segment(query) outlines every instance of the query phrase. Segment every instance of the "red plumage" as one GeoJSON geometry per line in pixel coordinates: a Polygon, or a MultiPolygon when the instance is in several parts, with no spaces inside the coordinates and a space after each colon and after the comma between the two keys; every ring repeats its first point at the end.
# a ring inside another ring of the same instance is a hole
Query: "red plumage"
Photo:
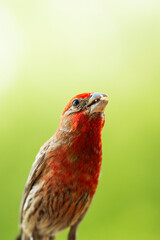
{"type": "Polygon", "coordinates": [[[76,230],[80,222],[84,216],[91,202],[96,190],[102,161],[102,150],[101,133],[104,123],[104,109],[108,102],[107,95],[96,93],[84,93],[76,96],[69,101],[62,114],[60,124],[54,136],[43,145],[39,152],[33,165],[24,190],[21,207],[21,218],[20,222],[21,230],[21,235],[18,239],[25,240],[33,239],[52,240],[62,230],[68,227],[71,228],[69,233],[68,240],[76,240],[76,230]]]}

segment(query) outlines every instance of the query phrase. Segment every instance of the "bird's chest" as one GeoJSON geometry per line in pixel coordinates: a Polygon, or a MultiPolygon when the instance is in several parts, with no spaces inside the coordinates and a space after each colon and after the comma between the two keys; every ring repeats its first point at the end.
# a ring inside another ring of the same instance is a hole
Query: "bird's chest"
{"type": "Polygon", "coordinates": [[[59,189],[70,188],[75,189],[75,191],[79,191],[79,193],[89,192],[90,195],[93,196],[97,187],[100,171],[102,160],[102,146],[100,138],[94,138],[93,142],[93,137],[91,133],[84,136],[76,141],[69,147],[65,144],[61,150],[61,154],[58,153],[56,159],[52,162],[52,166],[53,186],[54,189],[58,187],[59,189]]]}
{"type": "Polygon", "coordinates": [[[53,185],[57,184],[54,186],[54,189],[58,187],[58,188],[62,189],[69,188],[73,190],[71,191],[77,192],[78,196],[86,192],[88,192],[91,197],[93,196],[96,190],[98,182],[100,171],[101,166],[102,158],[101,150],[96,150],[96,151],[92,149],[92,151],[88,152],[83,151],[81,154],[69,153],[61,163],[55,163],[53,167],[54,171],[53,176],[53,185]]]}
{"type": "Polygon", "coordinates": [[[86,189],[90,192],[90,196],[94,194],[97,187],[100,172],[102,160],[102,147],[101,142],[97,137],[93,142],[93,138],[92,134],[90,134],[83,138],[83,140],[80,144],[76,144],[75,149],[76,149],[75,154],[77,161],[73,161],[73,157],[69,156],[69,159],[71,159],[72,165],[72,170],[73,168],[72,174],[74,182],[76,183],[79,188],[84,189],[82,188],[86,189]]]}

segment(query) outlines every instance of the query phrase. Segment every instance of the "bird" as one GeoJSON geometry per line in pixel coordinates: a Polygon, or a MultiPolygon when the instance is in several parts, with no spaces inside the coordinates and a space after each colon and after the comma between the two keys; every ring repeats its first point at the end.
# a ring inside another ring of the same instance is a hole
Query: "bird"
{"type": "Polygon", "coordinates": [[[59,233],[67,228],[70,228],[67,240],[76,240],[76,235],[78,227],[85,215],[91,203],[97,188],[101,168],[102,158],[102,145],[101,134],[105,121],[105,117],[104,110],[109,101],[107,94],[92,92],[79,94],[72,98],[67,104],[62,113],[59,126],[55,133],[40,149],[33,164],[27,180],[25,186],[21,202],[20,213],[20,234],[15,240],[54,240],[59,233]]]}

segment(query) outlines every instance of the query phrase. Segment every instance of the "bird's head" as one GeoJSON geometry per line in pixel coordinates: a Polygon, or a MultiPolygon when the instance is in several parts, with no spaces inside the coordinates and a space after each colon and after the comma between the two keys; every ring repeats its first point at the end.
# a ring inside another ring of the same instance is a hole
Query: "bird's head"
{"type": "Polygon", "coordinates": [[[104,121],[104,110],[106,106],[108,103],[107,97],[109,97],[105,94],[99,93],[84,93],[76,96],[71,99],[66,106],[61,116],[60,129],[63,131],[74,132],[83,128],[88,125],[91,121],[92,120],[100,119],[100,120],[104,121]]]}

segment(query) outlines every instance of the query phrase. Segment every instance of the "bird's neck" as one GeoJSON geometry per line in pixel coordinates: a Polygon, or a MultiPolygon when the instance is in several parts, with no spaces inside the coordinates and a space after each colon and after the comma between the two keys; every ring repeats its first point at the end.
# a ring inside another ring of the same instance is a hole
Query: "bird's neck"
{"type": "Polygon", "coordinates": [[[74,168],[75,166],[75,172],[77,169],[76,175],[75,175],[78,180],[78,184],[82,186],[87,189],[88,188],[90,192],[91,195],[94,195],[98,182],[100,172],[102,160],[102,148],[101,133],[104,123],[104,119],[101,115],[97,115],[97,116],[91,119],[90,120],[87,124],[82,127],[81,131],[77,137],[73,140],[72,144],[74,151],[74,155],[72,158],[72,153],[70,158],[73,163],[74,168]]]}
{"type": "MultiPolygon", "coordinates": [[[[98,182],[100,171],[102,159],[102,150],[101,133],[104,123],[104,117],[100,113],[90,119],[81,126],[80,130],[75,131],[70,133],[60,130],[62,131],[57,134],[61,133],[61,147],[61,152],[64,152],[63,159],[57,159],[53,164],[61,167],[59,169],[64,168],[63,175],[68,183],[72,185],[74,183],[78,184],[77,186],[85,191],[89,191],[91,196],[93,196],[95,192],[98,182]],[[62,140],[63,138],[66,140],[62,140]]],[[[61,170],[58,170],[58,167],[56,167],[56,174],[61,174],[61,170]]]]}
{"type": "Polygon", "coordinates": [[[82,126],[79,132],[73,140],[74,147],[76,154],[84,154],[88,155],[95,154],[95,151],[101,151],[101,133],[104,123],[104,119],[99,115],[91,119],[86,123],[83,125],[82,126]]]}

